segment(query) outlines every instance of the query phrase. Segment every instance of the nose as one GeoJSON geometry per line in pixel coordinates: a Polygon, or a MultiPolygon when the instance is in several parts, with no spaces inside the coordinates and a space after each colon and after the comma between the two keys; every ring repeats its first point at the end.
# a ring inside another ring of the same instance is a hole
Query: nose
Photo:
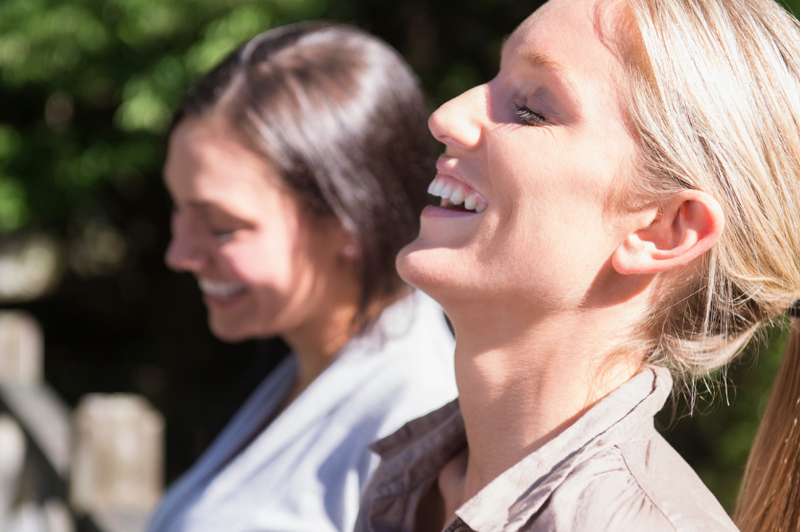
{"type": "Polygon", "coordinates": [[[428,123],[430,131],[437,140],[443,143],[449,148],[473,150],[480,145],[484,125],[488,116],[487,85],[480,85],[469,90],[444,104],[431,115],[428,123]]]}
{"type": "Polygon", "coordinates": [[[180,272],[184,271],[193,273],[197,273],[207,264],[208,256],[204,249],[202,240],[190,224],[178,213],[174,213],[171,224],[172,236],[164,257],[165,263],[170,269],[180,272]]]}

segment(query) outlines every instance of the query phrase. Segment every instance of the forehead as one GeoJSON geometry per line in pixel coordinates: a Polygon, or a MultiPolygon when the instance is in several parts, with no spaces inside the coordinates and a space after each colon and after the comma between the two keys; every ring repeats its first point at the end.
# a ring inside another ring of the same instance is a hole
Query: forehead
{"type": "Polygon", "coordinates": [[[504,48],[504,55],[513,54],[529,58],[538,66],[544,66],[561,74],[575,85],[591,82],[599,82],[609,88],[617,88],[621,80],[622,66],[618,53],[617,43],[621,42],[627,16],[624,0],[550,0],[525,20],[509,38],[504,48]]]}
{"type": "Polygon", "coordinates": [[[251,189],[264,187],[273,173],[267,162],[237,141],[234,133],[219,120],[187,118],[180,122],[169,137],[168,152],[164,170],[164,176],[168,186],[191,189],[202,188],[221,195],[242,188],[251,189]]]}
{"type": "Polygon", "coordinates": [[[181,122],[170,135],[167,157],[163,173],[167,187],[176,203],[203,206],[222,206],[243,215],[254,216],[261,214],[278,204],[290,202],[295,199],[280,187],[280,178],[272,166],[262,157],[242,145],[229,127],[214,120],[189,118],[181,122]]]}

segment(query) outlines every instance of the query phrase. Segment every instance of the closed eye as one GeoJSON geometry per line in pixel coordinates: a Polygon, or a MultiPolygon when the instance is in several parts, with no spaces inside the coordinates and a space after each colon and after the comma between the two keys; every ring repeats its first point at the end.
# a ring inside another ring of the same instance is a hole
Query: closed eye
{"type": "Polygon", "coordinates": [[[546,117],[532,110],[525,106],[521,106],[515,103],[514,102],[515,113],[522,121],[529,125],[541,125],[547,122],[546,117]]]}
{"type": "Polygon", "coordinates": [[[234,231],[223,231],[221,232],[213,232],[213,236],[217,243],[222,244],[226,243],[232,240],[234,235],[234,231]]]}

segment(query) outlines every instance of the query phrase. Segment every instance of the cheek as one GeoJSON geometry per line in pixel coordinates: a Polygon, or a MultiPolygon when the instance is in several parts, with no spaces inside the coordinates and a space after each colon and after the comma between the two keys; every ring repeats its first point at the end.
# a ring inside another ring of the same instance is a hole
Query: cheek
{"type": "Polygon", "coordinates": [[[253,285],[267,284],[271,285],[286,283],[291,278],[293,270],[293,243],[282,235],[271,235],[255,234],[245,239],[225,245],[220,252],[221,260],[221,268],[226,269],[227,273],[246,283],[253,285]]]}
{"type": "Polygon", "coordinates": [[[540,286],[544,283],[558,290],[558,285],[571,283],[587,277],[591,278],[604,263],[614,246],[605,227],[604,211],[605,205],[603,192],[607,186],[605,176],[595,168],[582,164],[568,164],[555,165],[546,162],[538,165],[527,165],[526,173],[517,173],[513,176],[525,194],[516,193],[503,198],[507,206],[498,216],[498,229],[495,233],[493,246],[486,249],[483,259],[491,262],[493,270],[504,271],[511,283],[540,286]]]}

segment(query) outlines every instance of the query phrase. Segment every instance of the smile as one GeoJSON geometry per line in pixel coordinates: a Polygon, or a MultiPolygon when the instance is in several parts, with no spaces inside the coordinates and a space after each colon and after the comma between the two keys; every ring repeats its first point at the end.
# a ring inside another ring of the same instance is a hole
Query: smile
{"type": "Polygon", "coordinates": [[[482,213],[487,209],[488,203],[483,197],[466,185],[454,179],[440,174],[435,177],[428,189],[429,194],[442,198],[441,207],[446,208],[452,208],[456,210],[464,210],[468,212],[482,213]]]}
{"type": "Polygon", "coordinates": [[[244,293],[246,289],[245,284],[237,283],[213,281],[206,279],[198,279],[198,284],[202,293],[212,297],[225,299],[234,297],[244,293]]]}

